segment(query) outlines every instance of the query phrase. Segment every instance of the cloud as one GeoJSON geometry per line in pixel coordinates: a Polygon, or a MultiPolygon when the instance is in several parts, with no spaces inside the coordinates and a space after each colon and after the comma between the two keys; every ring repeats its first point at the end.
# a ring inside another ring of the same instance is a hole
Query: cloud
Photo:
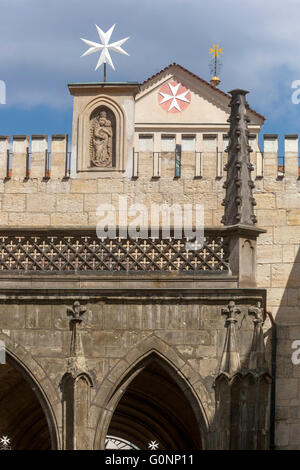
{"type": "Polygon", "coordinates": [[[108,69],[108,79],[115,81],[142,81],[173,61],[180,63],[205,79],[209,79],[209,48],[212,43],[220,43],[224,48],[221,88],[226,91],[238,87],[250,90],[249,103],[264,115],[276,114],[277,118],[283,117],[290,108],[291,84],[293,80],[300,79],[300,63],[297,59],[300,36],[299,22],[300,4],[297,0],[287,0],[283,2],[252,0],[151,0],[87,0],[83,2],[78,0],[1,0],[0,39],[1,80],[5,80],[7,87],[7,106],[29,107],[43,105],[62,110],[71,106],[71,100],[66,87],[68,82],[93,81],[102,80],[102,70],[94,71],[97,59],[96,55],[80,58],[86,47],[80,40],[80,36],[97,41],[95,23],[107,30],[113,23],[117,23],[112,39],[117,40],[123,37],[130,36],[125,46],[131,57],[115,55],[113,59],[117,72],[108,69]]]}

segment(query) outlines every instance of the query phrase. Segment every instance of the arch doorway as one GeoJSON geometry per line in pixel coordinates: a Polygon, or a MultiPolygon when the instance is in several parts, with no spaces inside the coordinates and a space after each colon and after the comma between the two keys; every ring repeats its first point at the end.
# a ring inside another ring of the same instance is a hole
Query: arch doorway
{"type": "Polygon", "coordinates": [[[107,435],[114,438],[127,441],[139,449],[148,449],[150,443],[157,443],[160,450],[193,450],[202,448],[199,419],[200,409],[194,402],[192,407],[191,393],[186,383],[180,384],[180,377],[172,368],[157,358],[151,359],[141,370],[130,383],[119,401],[111,420],[107,435]]]}
{"type": "Polygon", "coordinates": [[[36,385],[26,372],[17,361],[7,354],[5,364],[0,364],[0,436],[7,436],[10,440],[10,445],[13,450],[47,450],[55,447],[54,442],[52,445],[49,428],[46,416],[37,395],[38,391],[36,385]]]}

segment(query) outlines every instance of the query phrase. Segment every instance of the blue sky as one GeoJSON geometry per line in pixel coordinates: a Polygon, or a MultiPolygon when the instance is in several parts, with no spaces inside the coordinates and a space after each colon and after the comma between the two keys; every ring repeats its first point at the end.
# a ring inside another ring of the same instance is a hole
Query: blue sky
{"type": "Polygon", "coordinates": [[[174,61],[209,81],[209,48],[214,43],[219,43],[224,49],[220,88],[226,91],[236,88],[249,89],[248,101],[251,106],[267,118],[262,133],[279,133],[282,140],[285,133],[298,133],[300,121],[300,105],[291,104],[292,82],[300,79],[300,0],[149,0],[0,0],[0,79],[5,81],[7,89],[7,105],[0,105],[0,134],[9,135],[17,134],[64,133],[71,135],[72,101],[66,83],[102,80],[102,68],[94,72],[97,58],[95,54],[83,58],[79,57],[87,48],[80,37],[98,41],[95,23],[106,31],[113,23],[117,24],[111,40],[117,40],[130,35],[124,47],[131,57],[114,54],[113,59],[117,71],[108,68],[108,81],[142,81],[174,61]]]}

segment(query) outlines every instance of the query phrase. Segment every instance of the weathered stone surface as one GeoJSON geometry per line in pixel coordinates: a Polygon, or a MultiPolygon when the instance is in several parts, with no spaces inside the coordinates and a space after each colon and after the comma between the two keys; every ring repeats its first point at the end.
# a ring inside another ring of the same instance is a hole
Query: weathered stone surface
{"type": "Polygon", "coordinates": [[[298,380],[294,378],[279,378],[277,379],[276,388],[279,400],[290,400],[294,398],[298,398],[299,396],[299,387],[298,380]]]}
{"type": "Polygon", "coordinates": [[[52,227],[54,225],[58,227],[73,226],[74,224],[77,226],[82,227],[87,226],[88,218],[88,214],[76,213],[62,212],[63,213],[55,213],[51,215],[51,223],[52,227]]]}
{"type": "Polygon", "coordinates": [[[300,204],[300,193],[291,193],[283,192],[283,193],[276,195],[276,207],[279,209],[298,209],[300,204]]]}
{"type": "MultiPolygon", "coordinates": [[[[55,212],[56,201],[56,197],[54,195],[44,194],[30,194],[32,195],[27,195],[26,200],[26,207],[28,212],[40,213],[41,211],[42,210],[46,212],[51,213],[55,212]]],[[[32,215],[33,220],[35,216],[36,215],[32,215]]]]}
{"type": "Polygon", "coordinates": [[[259,209],[255,211],[255,212],[259,221],[259,223],[263,226],[273,226],[271,225],[278,227],[286,225],[286,211],[282,209],[274,211],[270,209],[259,209]]]}
{"type": "Polygon", "coordinates": [[[25,195],[19,194],[4,194],[2,200],[2,209],[3,211],[14,212],[24,212],[25,210],[25,195]]]}
{"type": "Polygon", "coordinates": [[[69,195],[60,195],[57,199],[57,211],[60,212],[64,212],[69,214],[76,213],[82,213],[83,209],[83,194],[71,194],[69,195]]]}
{"type": "Polygon", "coordinates": [[[276,203],[275,194],[269,193],[257,193],[255,194],[255,198],[257,205],[257,209],[264,209],[262,210],[271,209],[275,209],[276,207],[276,203]]]}
{"type": "Polygon", "coordinates": [[[112,200],[112,198],[110,194],[85,194],[84,197],[84,211],[88,212],[92,212],[92,211],[96,212],[97,209],[100,204],[111,204],[112,200]]]}
{"type": "Polygon", "coordinates": [[[32,214],[28,213],[10,212],[8,215],[8,226],[11,227],[21,226],[30,227],[34,227],[38,224],[43,227],[50,225],[50,213],[41,213],[32,214]]]}
{"type": "Polygon", "coordinates": [[[93,181],[79,179],[75,179],[71,181],[71,185],[70,192],[73,193],[80,193],[84,194],[89,193],[97,193],[97,181],[95,180],[91,180],[93,181]]]}
{"type": "Polygon", "coordinates": [[[271,264],[258,264],[257,267],[257,283],[262,287],[270,287],[271,285],[271,264]]]}
{"type": "MultiPolygon", "coordinates": [[[[10,347],[38,379],[45,383],[44,390],[55,412],[60,435],[63,427],[60,381],[66,370],[71,336],[69,321],[64,312],[73,302],[73,291],[78,289],[78,296],[86,296],[85,303],[94,289],[102,298],[91,302],[82,331],[82,340],[88,370],[96,383],[91,389],[91,397],[100,403],[115,392],[114,385],[123,372],[141,358],[154,352],[167,359],[178,374],[176,367],[190,377],[207,414],[214,420],[214,393],[211,386],[216,376],[225,342],[225,322],[220,313],[228,301],[217,297],[230,294],[234,282],[227,279],[212,300],[210,289],[216,288],[216,280],[194,278],[187,282],[172,277],[162,280],[153,277],[150,284],[138,273],[131,285],[134,289],[164,287],[164,302],[139,300],[126,302],[118,297],[119,289],[128,292],[128,284],[124,284],[114,275],[106,282],[99,281],[100,276],[75,275],[56,278],[52,273],[44,274],[37,272],[30,279],[20,273],[13,280],[5,269],[2,273],[1,297],[9,287],[14,297],[17,287],[33,294],[30,300],[12,297],[8,303],[3,299],[0,310],[0,334],[11,342],[10,347]],[[176,290],[179,299],[184,285],[192,291],[197,286],[197,294],[208,288],[206,300],[202,302],[199,298],[175,304],[167,297],[176,290]],[[107,286],[114,291],[115,298],[111,303],[107,302],[105,290],[107,286]],[[60,295],[70,297],[53,300],[50,296],[53,288],[60,289],[60,295]],[[88,294],[82,294],[86,286],[92,286],[88,294]],[[45,297],[41,303],[37,296],[45,297]],[[38,283],[39,291],[33,289],[38,283]]],[[[128,204],[143,203],[149,209],[151,204],[203,204],[205,225],[219,227],[222,210],[221,203],[225,195],[224,184],[226,173],[217,176],[217,160],[216,149],[222,149],[223,137],[214,129],[218,135],[214,140],[214,150],[209,139],[201,142],[203,132],[196,132],[196,151],[202,153],[202,179],[195,175],[195,154],[186,152],[182,154],[181,178],[174,179],[173,153],[164,154],[161,178],[153,178],[153,156],[151,152],[140,152],[139,175],[135,180],[123,172],[92,174],[65,178],[66,136],[53,138],[52,159],[54,167],[50,179],[41,179],[45,172],[43,153],[34,151],[38,166],[35,178],[25,179],[25,152],[19,154],[22,167],[14,170],[11,179],[4,180],[6,173],[5,160],[6,140],[0,138],[1,174],[0,188],[1,198],[0,222],[4,228],[29,228],[94,227],[98,221],[96,210],[100,203],[111,203],[118,207],[119,195],[128,195],[128,204]]],[[[264,151],[263,176],[256,178],[259,162],[257,154],[249,154],[257,170],[250,175],[256,186],[252,192],[257,204],[254,208],[260,226],[268,232],[259,236],[257,243],[257,288],[268,288],[266,309],[272,312],[278,325],[276,419],[280,422],[276,428],[275,438],[278,448],[296,448],[298,444],[300,367],[291,363],[292,342],[300,338],[300,202],[300,183],[297,179],[297,155],[289,153],[285,175],[278,179],[277,150],[277,138],[268,138],[264,151]]],[[[252,326],[245,317],[248,307],[256,304],[248,299],[249,290],[233,295],[241,298],[242,319],[237,323],[237,339],[242,361],[246,365],[251,342],[252,326]]],[[[93,404],[91,408],[90,431],[94,438],[102,409],[93,404]]],[[[268,325],[264,330],[269,355],[271,348],[271,331],[268,325]]],[[[84,96],[78,98],[78,109],[85,109],[90,97],[84,96]]],[[[155,151],[160,152],[160,135],[154,135],[155,151]]],[[[176,128],[176,139],[183,133],[176,128]]],[[[224,164],[228,156],[223,153],[222,157],[224,164]]],[[[35,139],[35,147],[41,139],[35,139]]],[[[110,402],[108,408],[114,409],[110,402]]]]}
{"type": "Polygon", "coordinates": [[[295,226],[296,225],[300,225],[300,209],[292,209],[287,211],[287,225],[295,226]]]}
{"type": "Polygon", "coordinates": [[[281,246],[267,245],[259,245],[257,248],[257,259],[259,263],[279,263],[283,261],[283,250],[281,246]]]}

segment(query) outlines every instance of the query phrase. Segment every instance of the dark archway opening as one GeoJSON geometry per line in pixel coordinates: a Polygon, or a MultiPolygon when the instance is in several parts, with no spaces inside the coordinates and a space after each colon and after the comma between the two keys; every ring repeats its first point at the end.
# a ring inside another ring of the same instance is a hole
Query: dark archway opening
{"type": "Polygon", "coordinates": [[[31,383],[24,376],[18,369],[11,358],[7,356],[7,364],[0,364],[0,436],[4,435],[9,437],[12,450],[47,450],[51,449],[51,439],[47,420],[44,412],[31,383]]]}
{"type": "Polygon", "coordinates": [[[158,361],[154,360],[149,363],[130,383],[118,404],[112,418],[107,434],[124,439],[132,443],[140,449],[147,449],[149,441],[158,441],[160,450],[193,450],[202,448],[199,421],[196,417],[197,411],[193,409],[187,397],[188,393],[188,386],[184,391],[174,378],[175,370],[172,374],[158,361]]]}

